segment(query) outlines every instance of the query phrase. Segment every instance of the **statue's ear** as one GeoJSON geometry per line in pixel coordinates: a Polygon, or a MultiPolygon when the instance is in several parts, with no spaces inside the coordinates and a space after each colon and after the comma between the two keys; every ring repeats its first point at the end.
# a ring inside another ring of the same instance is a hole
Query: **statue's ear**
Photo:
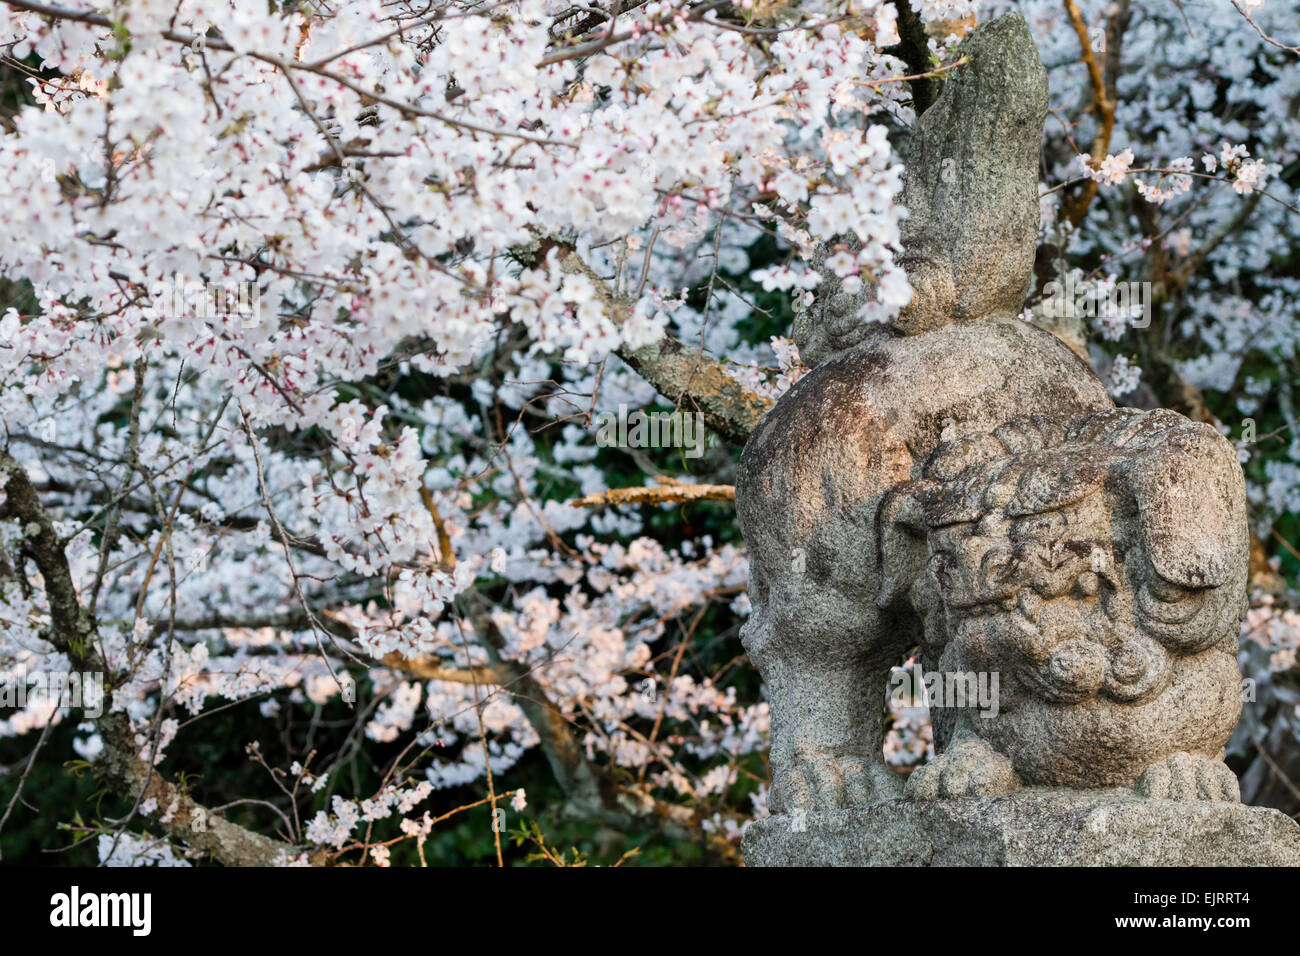
{"type": "Polygon", "coordinates": [[[892,489],[882,501],[878,515],[880,585],[876,604],[883,609],[906,598],[914,581],[923,573],[928,554],[927,537],[928,530],[920,495],[921,490],[934,486],[931,481],[914,481],[892,489]]]}
{"type": "Polygon", "coordinates": [[[1162,433],[1152,445],[1120,465],[1123,480],[1137,507],[1141,543],[1157,573],[1166,580],[1187,589],[1221,586],[1232,580],[1248,559],[1244,479],[1233,446],[1207,424],[1190,423],[1162,433]]]}

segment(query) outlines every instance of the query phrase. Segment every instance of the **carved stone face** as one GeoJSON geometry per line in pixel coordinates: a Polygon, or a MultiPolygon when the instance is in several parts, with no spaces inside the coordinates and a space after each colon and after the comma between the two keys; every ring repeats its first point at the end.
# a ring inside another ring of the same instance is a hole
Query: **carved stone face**
{"type": "Polygon", "coordinates": [[[942,604],[942,615],[933,619],[943,633],[926,637],[928,643],[952,644],[964,670],[1012,672],[1022,688],[1045,701],[1072,703],[1096,697],[1118,702],[1140,702],[1164,691],[1171,679],[1170,654],[1191,654],[1220,642],[1232,643],[1237,633],[1238,603],[1225,588],[1186,589],[1159,577],[1132,530],[1117,542],[1110,534],[1122,509],[1109,493],[1100,491],[1063,510],[1012,517],[997,509],[972,522],[932,529],[927,575],[942,604]]]}
{"type": "Polygon", "coordinates": [[[973,721],[975,731],[1012,757],[1024,779],[1054,783],[1088,779],[1090,764],[1111,764],[1102,779],[1123,783],[1160,749],[1212,751],[1222,746],[1241,707],[1235,657],[1239,621],[1244,608],[1246,555],[1244,493],[1232,448],[1211,429],[1165,413],[1114,410],[1068,424],[1042,420],[1012,422],[990,434],[967,436],[940,446],[912,490],[928,553],[916,600],[925,625],[925,655],[943,669],[998,673],[1001,689],[1000,713],[973,721]]]}

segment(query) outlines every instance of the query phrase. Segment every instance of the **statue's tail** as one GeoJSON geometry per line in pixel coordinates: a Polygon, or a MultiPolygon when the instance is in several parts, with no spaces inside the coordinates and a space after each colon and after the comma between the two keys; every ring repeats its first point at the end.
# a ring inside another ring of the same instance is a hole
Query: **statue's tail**
{"type": "MultiPolygon", "coordinates": [[[[1010,13],[974,29],[957,51],[966,62],[951,71],[936,102],[919,117],[911,139],[902,199],[910,212],[901,229],[902,262],[915,294],[891,325],[900,333],[917,334],[957,322],[1018,313],[1031,283],[1039,222],[1038,169],[1043,126],[1048,106],[1047,76],[1026,23],[1019,13],[1010,13]]],[[[864,299],[839,292],[839,279],[823,269],[825,277],[815,303],[797,322],[795,331],[805,363],[814,366],[861,339],[864,331],[855,316],[864,299]]],[[[823,253],[814,264],[821,267],[823,253]]]]}

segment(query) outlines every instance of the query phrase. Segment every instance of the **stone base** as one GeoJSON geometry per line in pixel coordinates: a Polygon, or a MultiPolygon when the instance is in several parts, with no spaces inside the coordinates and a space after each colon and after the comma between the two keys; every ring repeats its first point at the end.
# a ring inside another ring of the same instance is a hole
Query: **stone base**
{"type": "Polygon", "coordinates": [[[1218,802],[1188,802],[1143,799],[1126,789],[1090,791],[1028,790],[992,797],[921,801],[900,798],[860,808],[763,818],[749,823],[743,838],[743,852],[748,866],[1300,866],[1300,825],[1278,810],[1218,802]]]}

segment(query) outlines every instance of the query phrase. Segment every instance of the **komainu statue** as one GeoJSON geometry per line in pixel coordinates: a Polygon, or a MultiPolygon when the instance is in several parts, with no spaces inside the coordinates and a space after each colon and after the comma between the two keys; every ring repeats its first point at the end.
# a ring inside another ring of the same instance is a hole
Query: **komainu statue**
{"type": "Polygon", "coordinates": [[[1143,795],[1180,799],[1239,800],[1236,779],[1219,758],[1242,709],[1236,643],[1246,604],[1247,544],[1244,483],[1233,447],[1212,428],[1168,411],[1110,409],[1070,421],[1034,416],[943,443],[926,461],[922,478],[890,491],[882,506],[884,587],[878,602],[916,612],[922,622],[922,660],[932,672],[1001,674],[997,714],[935,709],[943,754],[909,778],[909,790],[919,797],[991,794],[1030,784],[1076,787],[1136,786],[1143,795]]]}
{"type": "Polygon", "coordinates": [[[981,862],[1245,862],[1231,846],[1249,831],[1269,847],[1264,862],[1300,862],[1300,828],[1273,811],[1239,807],[1238,783],[1221,756],[1243,706],[1236,642],[1246,605],[1248,546],[1244,482],[1233,446],[1214,429],[1171,412],[1116,408],[1090,366],[1058,338],[1018,318],[1031,277],[1038,228],[1037,165],[1047,98],[1046,76],[1023,18],[1011,13],[971,32],[937,102],[916,122],[908,162],[903,258],[915,294],[891,326],[854,321],[860,302],[828,275],[814,305],[795,325],[801,353],[813,368],[765,416],[745,446],[737,481],[737,512],[751,555],[751,615],[741,639],[768,687],[772,721],[770,817],[750,825],[745,850],[750,863],[981,862]],[[998,675],[998,705],[934,708],[936,758],[903,782],[882,757],[884,701],[890,671],[916,647],[924,672],[998,675]],[[1167,834],[1155,845],[1139,837],[1156,827],[1167,834]],[[1222,817],[1230,809],[1250,816],[1248,825],[1222,817]],[[1185,823],[1187,841],[1167,836],[1185,823]]]}

